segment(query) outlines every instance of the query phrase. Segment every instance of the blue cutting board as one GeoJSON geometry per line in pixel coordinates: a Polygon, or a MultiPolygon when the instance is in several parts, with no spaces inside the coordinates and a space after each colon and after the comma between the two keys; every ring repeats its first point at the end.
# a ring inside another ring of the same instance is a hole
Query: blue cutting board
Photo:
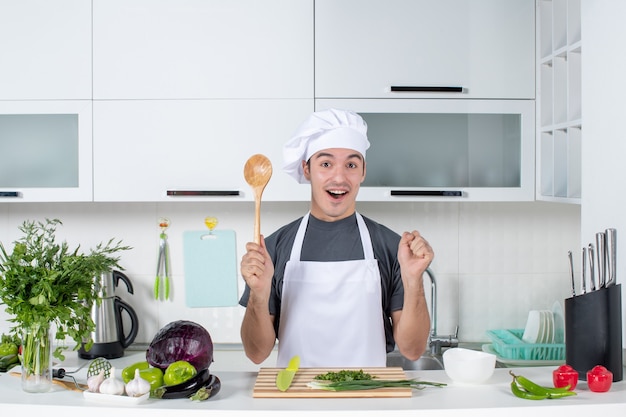
{"type": "Polygon", "coordinates": [[[191,307],[218,307],[233,306],[238,305],[237,279],[236,236],[234,230],[215,230],[210,234],[206,231],[187,231],[183,233],[184,257],[184,271],[186,306],[191,307]]]}

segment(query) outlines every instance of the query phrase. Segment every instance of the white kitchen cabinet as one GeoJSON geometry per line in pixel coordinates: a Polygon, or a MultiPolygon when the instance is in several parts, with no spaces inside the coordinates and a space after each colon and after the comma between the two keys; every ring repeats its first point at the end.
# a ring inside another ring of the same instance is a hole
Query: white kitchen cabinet
{"type": "Polygon", "coordinates": [[[368,124],[368,137],[371,144],[367,154],[367,174],[359,192],[359,201],[530,201],[534,201],[535,109],[534,100],[492,100],[414,99],[397,100],[365,99],[318,99],[315,104],[318,110],[328,108],[349,108],[359,113],[368,124]]]}
{"type": "Polygon", "coordinates": [[[91,99],[91,2],[82,0],[19,0],[0,0],[0,100],[91,99]]]}
{"type": "Polygon", "coordinates": [[[0,101],[0,153],[2,160],[0,167],[0,202],[57,202],[92,201],[92,102],[88,100],[37,101],[31,100],[21,101],[0,101]]]}
{"type": "Polygon", "coordinates": [[[375,0],[364,2],[360,0],[316,0],[315,6],[315,98],[414,98],[535,99],[535,0],[375,0]],[[390,91],[397,88],[409,91],[390,91]]]}
{"type": "Polygon", "coordinates": [[[313,110],[313,100],[119,100],[94,101],[94,201],[254,201],[254,194],[242,175],[248,157],[258,153],[266,155],[273,163],[273,175],[263,194],[263,199],[268,201],[309,200],[308,187],[299,187],[293,179],[282,172],[282,147],[299,125],[313,110]]]}
{"type": "Polygon", "coordinates": [[[93,35],[94,87],[94,99],[154,99],[261,98],[311,98],[313,93],[313,0],[93,0],[94,26],[93,35]]]}
{"type": "Polygon", "coordinates": [[[581,193],[582,121],[581,90],[581,7],[580,0],[538,0],[537,73],[538,80],[537,109],[538,126],[537,135],[537,177],[536,196],[537,200],[562,202],[580,204],[581,193]]]}

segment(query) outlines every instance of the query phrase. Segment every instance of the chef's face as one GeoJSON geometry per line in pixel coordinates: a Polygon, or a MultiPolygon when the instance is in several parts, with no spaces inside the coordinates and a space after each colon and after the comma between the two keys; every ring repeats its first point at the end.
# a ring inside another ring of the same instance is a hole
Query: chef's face
{"type": "Polygon", "coordinates": [[[350,149],[341,148],[323,149],[316,153],[310,158],[308,163],[303,161],[303,169],[305,178],[310,181],[312,197],[311,214],[320,220],[329,221],[337,221],[349,216],[355,212],[356,198],[361,184],[365,178],[365,162],[362,155],[358,152],[350,149]]]}

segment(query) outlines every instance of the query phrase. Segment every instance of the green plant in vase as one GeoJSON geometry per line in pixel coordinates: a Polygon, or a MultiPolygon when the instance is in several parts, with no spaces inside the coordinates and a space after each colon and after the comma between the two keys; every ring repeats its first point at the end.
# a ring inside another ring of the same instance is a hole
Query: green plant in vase
{"type": "Polygon", "coordinates": [[[9,254],[0,241],[0,300],[6,307],[6,312],[13,316],[8,320],[13,323],[12,333],[22,339],[21,361],[23,386],[26,391],[46,391],[51,381],[51,354],[60,360],[64,360],[65,340],[67,336],[76,342],[75,351],[84,345],[87,350],[93,345],[91,334],[96,328],[90,313],[93,303],[99,303],[97,276],[114,268],[120,269],[118,252],[131,249],[112,239],[105,244],[99,244],[87,254],[79,252],[80,246],[71,251],[66,242],[56,243],[56,226],[63,224],[57,219],[47,219],[43,222],[26,221],[18,228],[24,235],[14,243],[13,251],[9,254]],[[51,332],[54,328],[57,346],[52,353],[51,332]]]}

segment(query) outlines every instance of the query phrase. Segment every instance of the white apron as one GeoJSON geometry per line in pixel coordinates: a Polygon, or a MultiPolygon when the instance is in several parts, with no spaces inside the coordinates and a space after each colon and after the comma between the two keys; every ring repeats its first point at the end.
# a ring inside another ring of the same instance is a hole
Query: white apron
{"type": "Polygon", "coordinates": [[[382,313],[380,273],[374,255],[369,232],[361,215],[356,213],[365,259],[336,262],[299,261],[309,216],[308,212],[301,221],[284,274],[280,322],[277,367],[286,367],[290,358],[299,354],[302,367],[386,367],[386,343],[382,313]]]}

